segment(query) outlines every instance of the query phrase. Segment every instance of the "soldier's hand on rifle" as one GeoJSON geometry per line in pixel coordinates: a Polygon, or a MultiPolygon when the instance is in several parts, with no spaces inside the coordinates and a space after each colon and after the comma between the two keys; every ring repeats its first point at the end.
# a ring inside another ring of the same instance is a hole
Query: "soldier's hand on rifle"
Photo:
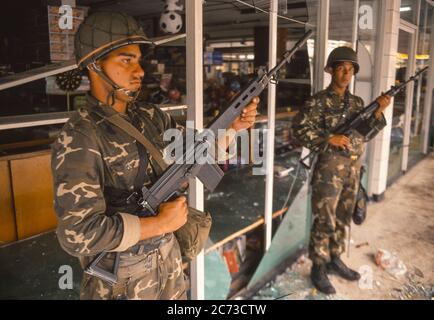
{"type": "Polygon", "coordinates": [[[251,102],[251,103],[244,108],[241,114],[232,124],[229,129],[233,129],[237,132],[252,127],[255,122],[257,114],[257,110],[258,104],[260,100],[259,97],[255,97],[251,102]]]}
{"type": "Polygon", "coordinates": [[[382,114],[386,108],[390,105],[391,101],[391,97],[387,95],[382,94],[381,96],[376,99],[376,100],[379,105],[378,109],[375,111],[375,115],[377,119],[380,119],[382,114]]]}
{"type": "Polygon", "coordinates": [[[164,233],[174,232],[183,226],[187,221],[188,206],[186,197],[182,196],[172,201],[162,203],[159,207],[159,211],[158,218],[164,233]]]}
{"type": "Polygon", "coordinates": [[[345,148],[348,150],[350,147],[351,142],[349,138],[347,136],[343,135],[333,135],[329,138],[328,142],[330,145],[341,148],[345,148]]]}

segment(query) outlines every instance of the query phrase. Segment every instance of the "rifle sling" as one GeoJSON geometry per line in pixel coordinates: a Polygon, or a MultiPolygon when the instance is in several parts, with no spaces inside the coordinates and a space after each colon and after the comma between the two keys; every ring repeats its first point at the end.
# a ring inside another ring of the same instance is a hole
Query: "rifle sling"
{"type": "Polygon", "coordinates": [[[143,135],[130,123],[124,119],[117,113],[105,118],[105,119],[134,138],[144,146],[154,159],[162,170],[164,171],[168,166],[162,157],[160,153],[152,143],[143,135]]]}

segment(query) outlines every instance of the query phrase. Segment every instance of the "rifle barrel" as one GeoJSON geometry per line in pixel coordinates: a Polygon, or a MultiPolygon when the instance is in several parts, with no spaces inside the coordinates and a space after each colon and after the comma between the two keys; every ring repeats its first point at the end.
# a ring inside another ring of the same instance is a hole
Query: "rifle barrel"
{"type": "Polygon", "coordinates": [[[404,88],[411,82],[416,80],[421,74],[428,70],[428,66],[427,66],[420,70],[404,82],[401,84],[397,86],[394,86],[386,92],[387,95],[394,96],[404,88]]]}
{"type": "Polygon", "coordinates": [[[268,77],[271,77],[276,74],[278,70],[280,70],[283,66],[284,65],[289,62],[295,52],[306,43],[313,33],[313,31],[309,29],[304,35],[292,48],[292,49],[285,52],[283,56],[284,57],[280,63],[271,70],[268,73],[268,77]]]}

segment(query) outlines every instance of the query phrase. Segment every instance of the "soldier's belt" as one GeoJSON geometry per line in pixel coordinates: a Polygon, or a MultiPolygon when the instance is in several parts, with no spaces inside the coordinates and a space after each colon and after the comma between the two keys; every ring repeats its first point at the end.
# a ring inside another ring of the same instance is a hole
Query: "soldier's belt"
{"type": "Polygon", "coordinates": [[[347,154],[349,153],[322,153],[324,154],[320,154],[320,159],[325,160],[332,160],[336,157],[337,157],[353,161],[358,161],[361,157],[362,156],[347,154]]]}
{"type": "Polygon", "coordinates": [[[162,236],[160,236],[147,240],[140,241],[139,243],[131,247],[121,254],[122,256],[128,255],[131,253],[134,255],[139,255],[156,250],[159,250],[164,260],[167,255],[171,250],[174,243],[174,237],[173,233],[169,233],[162,236]]]}

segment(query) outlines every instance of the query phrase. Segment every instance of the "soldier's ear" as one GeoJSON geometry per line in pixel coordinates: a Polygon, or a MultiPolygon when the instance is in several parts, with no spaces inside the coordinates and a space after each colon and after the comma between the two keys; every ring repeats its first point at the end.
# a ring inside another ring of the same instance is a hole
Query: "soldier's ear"
{"type": "Polygon", "coordinates": [[[330,74],[333,75],[333,68],[331,67],[325,67],[324,70],[325,72],[330,74]]]}

